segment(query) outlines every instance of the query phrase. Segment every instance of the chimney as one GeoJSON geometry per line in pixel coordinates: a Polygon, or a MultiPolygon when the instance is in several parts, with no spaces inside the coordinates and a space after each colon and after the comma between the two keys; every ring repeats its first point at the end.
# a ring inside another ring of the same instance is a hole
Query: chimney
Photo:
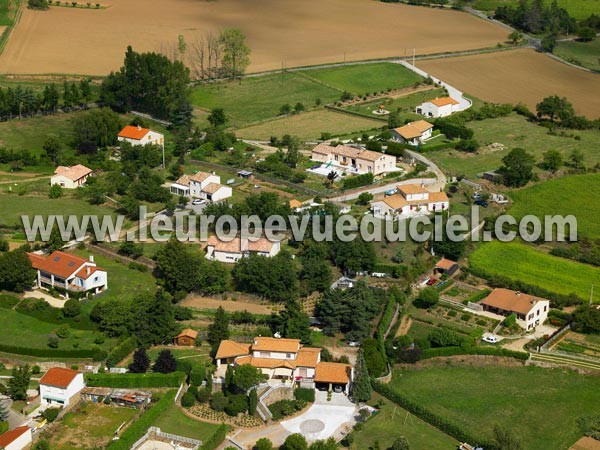
{"type": "Polygon", "coordinates": [[[89,255],[89,261],[93,263],[94,263],[94,257],[93,255],[89,255]]]}
{"type": "Polygon", "coordinates": [[[90,266],[87,266],[87,274],[89,277],[90,273],[90,266]]]}

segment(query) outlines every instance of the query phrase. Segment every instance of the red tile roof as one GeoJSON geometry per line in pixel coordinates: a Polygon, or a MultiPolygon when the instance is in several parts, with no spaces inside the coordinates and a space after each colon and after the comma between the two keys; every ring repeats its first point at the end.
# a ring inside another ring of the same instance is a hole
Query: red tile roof
{"type": "Polygon", "coordinates": [[[73,181],[76,181],[92,173],[92,170],[85,166],[80,164],[76,164],[78,165],[67,167],[69,166],[59,166],[55,169],[54,174],[57,175],[62,176],[73,181]]]}
{"type": "Polygon", "coordinates": [[[186,337],[193,339],[196,339],[198,335],[198,333],[196,330],[190,329],[188,329],[190,328],[182,330],[182,332],[175,338],[186,337]]]}
{"type": "Polygon", "coordinates": [[[323,383],[331,383],[346,384],[350,382],[352,367],[348,364],[325,362],[321,362],[317,364],[315,374],[315,381],[323,383]]]}
{"type": "Polygon", "coordinates": [[[543,300],[523,293],[503,288],[496,288],[479,304],[526,315],[531,311],[538,301],[543,300]]]}
{"type": "Polygon", "coordinates": [[[140,140],[149,132],[151,131],[150,129],[134,126],[129,125],[124,127],[118,135],[118,137],[127,138],[129,139],[140,140]]]}
{"type": "Polygon", "coordinates": [[[34,269],[44,271],[60,277],[65,278],[69,276],[79,269],[88,260],[60,251],[56,251],[48,256],[43,256],[31,253],[27,253],[34,269]]]}
{"type": "Polygon", "coordinates": [[[41,377],[40,384],[47,385],[62,388],[67,388],[75,378],[80,372],[74,370],[63,368],[56,367],[48,370],[42,378],[41,377]]]}
{"type": "Polygon", "coordinates": [[[430,99],[430,103],[434,104],[435,106],[440,107],[448,105],[457,105],[460,103],[459,102],[450,97],[441,97],[443,98],[438,98],[431,100],[430,99]]]}
{"type": "Polygon", "coordinates": [[[4,448],[12,443],[24,434],[30,430],[30,428],[26,426],[21,426],[23,427],[19,427],[0,435],[0,448],[4,448]]]}

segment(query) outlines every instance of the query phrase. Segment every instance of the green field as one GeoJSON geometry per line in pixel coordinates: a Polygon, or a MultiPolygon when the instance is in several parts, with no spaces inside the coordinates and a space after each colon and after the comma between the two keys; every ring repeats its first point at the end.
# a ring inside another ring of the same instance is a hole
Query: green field
{"type": "MultiPolygon", "coordinates": [[[[577,19],[584,19],[588,17],[592,14],[600,14],[600,6],[598,0],[557,0],[558,5],[568,11],[570,15],[577,19]]],[[[518,6],[518,0],[476,0],[473,4],[473,8],[485,11],[494,11],[499,6],[503,6],[507,5],[514,6],[518,6]]],[[[544,3],[548,5],[551,4],[552,0],[544,0],[544,3]]]]}
{"type": "Polygon", "coordinates": [[[385,449],[390,447],[395,439],[403,435],[409,442],[411,450],[448,450],[456,448],[457,443],[454,439],[402,409],[385,400],[385,405],[371,418],[367,421],[362,430],[353,434],[355,438],[354,442],[357,449],[369,449],[375,442],[379,442],[380,448],[385,449]]]}
{"type": "Polygon", "coordinates": [[[546,369],[535,367],[464,367],[446,366],[417,370],[396,370],[391,386],[414,402],[426,406],[429,410],[462,427],[471,434],[491,441],[493,427],[496,423],[521,439],[523,450],[561,450],[569,448],[582,434],[577,427],[576,421],[579,417],[598,414],[597,406],[600,399],[600,378],[595,376],[584,376],[572,371],[560,369],[546,369]]]}
{"type": "Polygon", "coordinates": [[[355,95],[363,95],[369,93],[378,92],[384,90],[402,88],[410,86],[423,81],[422,77],[398,64],[390,63],[377,63],[373,64],[364,64],[313,70],[303,72],[308,76],[340,90],[349,92],[355,95]]]}
{"type": "MultiPolygon", "coordinates": [[[[197,366],[205,366],[205,367],[211,363],[210,353],[210,349],[207,345],[203,347],[197,347],[185,348],[173,347],[169,348],[175,359],[191,363],[192,367],[197,366]]],[[[154,347],[149,349],[147,353],[151,361],[155,362],[159,354],[166,347],[154,347]]],[[[132,358],[127,358],[117,365],[120,367],[127,367],[132,362],[132,358]]]]}
{"type": "Polygon", "coordinates": [[[546,215],[554,215],[558,214],[564,216],[572,214],[577,218],[578,235],[593,239],[600,238],[600,228],[597,221],[600,216],[600,204],[597,200],[600,196],[600,174],[587,174],[567,177],[548,181],[523,189],[510,192],[510,198],[514,201],[514,205],[508,212],[518,218],[531,214],[541,218],[546,215]]]}
{"type": "MultiPolygon", "coordinates": [[[[559,42],[553,53],[558,56],[568,61],[595,71],[600,71],[600,39],[597,38],[591,42],[579,42],[575,41],[559,42]]],[[[598,8],[600,11],[600,6],[598,8]]]]}
{"type": "Polygon", "coordinates": [[[380,105],[384,105],[386,110],[391,111],[400,111],[406,115],[401,117],[401,120],[411,117],[415,119],[423,117],[413,112],[416,106],[419,105],[425,101],[446,95],[444,89],[433,89],[431,90],[423,91],[397,98],[389,98],[370,101],[356,105],[348,106],[344,109],[358,113],[363,114],[369,117],[374,117],[372,111],[377,109],[380,105]]]}
{"type": "Polygon", "coordinates": [[[184,414],[177,405],[173,405],[166,411],[165,411],[153,425],[159,427],[164,432],[187,437],[205,442],[211,438],[219,426],[219,425],[192,419],[184,414]]]}
{"type": "Polygon", "coordinates": [[[489,275],[502,276],[566,296],[573,292],[583,299],[589,298],[591,285],[600,285],[600,268],[553,256],[537,250],[531,246],[515,242],[507,243],[493,241],[482,245],[469,256],[469,263],[472,267],[489,275]]]}
{"type": "Polygon", "coordinates": [[[577,148],[585,154],[585,163],[588,167],[600,162],[600,131],[596,130],[570,131],[569,133],[580,137],[580,141],[570,137],[563,137],[549,134],[547,129],[529,122],[523,117],[515,114],[504,117],[470,122],[466,125],[475,131],[474,137],[482,147],[474,154],[466,153],[455,150],[446,150],[434,151],[427,154],[449,175],[464,175],[468,177],[475,177],[478,173],[499,168],[502,164],[502,158],[513,148],[522,147],[535,156],[536,161],[541,161],[543,153],[550,149],[557,149],[561,152],[563,159],[567,160],[571,152],[577,148]],[[507,147],[503,150],[491,150],[484,147],[493,143],[500,143],[507,147]]]}

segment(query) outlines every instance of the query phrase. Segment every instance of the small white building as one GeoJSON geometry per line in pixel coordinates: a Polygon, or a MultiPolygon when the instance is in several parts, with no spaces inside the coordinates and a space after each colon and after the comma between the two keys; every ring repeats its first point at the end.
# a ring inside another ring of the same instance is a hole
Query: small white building
{"type": "Polygon", "coordinates": [[[230,241],[224,241],[215,236],[211,236],[208,240],[206,251],[206,258],[226,263],[234,263],[238,261],[242,258],[247,257],[253,254],[266,257],[272,257],[277,255],[281,249],[281,241],[272,241],[263,237],[258,238],[258,240],[251,240],[247,238],[241,238],[237,237],[230,241]]]}
{"type": "Polygon", "coordinates": [[[321,143],[311,151],[311,160],[328,164],[328,166],[341,167],[347,169],[351,172],[359,174],[370,173],[374,175],[378,175],[397,170],[395,156],[369,150],[342,145],[334,146],[325,143],[321,143]]]}
{"type": "Polygon", "coordinates": [[[493,313],[505,316],[515,314],[517,318],[517,324],[526,330],[531,330],[544,323],[547,318],[550,307],[550,301],[516,291],[502,288],[496,288],[483,300],[480,303],[484,310],[493,313]]]}
{"type": "Polygon", "coordinates": [[[407,184],[397,186],[397,193],[386,197],[381,200],[371,202],[371,210],[376,217],[391,219],[402,218],[444,211],[449,208],[449,200],[445,192],[429,192],[423,185],[415,184],[407,184]]]}
{"type": "Polygon", "coordinates": [[[60,251],[56,251],[51,254],[46,256],[35,253],[27,253],[32,265],[37,272],[36,284],[37,288],[54,287],[65,289],[68,298],[68,292],[89,292],[96,294],[108,288],[107,273],[105,270],[97,266],[91,254],[89,260],[84,259],[71,254],[60,251]]]}
{"type": "Polygon", "coordinates": [[[164,148],[164,135],[150,129],[139,126],[127,125],[118,133],[118,142],[127,142],[134,146],[157,145],[164,148]]]}
{"type": "Polygon", "coordinates": [[[88,178],[92,174],[92,170],[85,166],[80,164],[73,166],[58,166],[55,170],[53,175],[50,181],[51,185],[58,185],[64,188],[73,189],[83,186],[88,178]]]}
{"type": "Polygon", "coordinates": [[[450,97],[441,97],[423,103],[416,108],[416,113],[426,117],[435,118],[445,117],[450,115],[455,112],[459,111],[459,102],[450,97]]]}
{"type": "Polygon", "coordinates": [[[407,124],[401,127],[393,129],[392,132],[393,139],[399,142],[404,142],[413,145],[418,145],[426,141],[431,138],[434,126],[428,122],[423,120],[419,120],[407,124]]]}
{"type": "Polygon", "coordinates": [[[28,447],[32,442],[32,434],[31,429],[27,426],[22,426],[9,431],[8,431],[0,436],[0,448],[4,450],[22,450],[28,447]]]}
{"type": "Polygon", "coordinates": [[[205,199],[212,202],[216,202],[224,200],[232,196],[232,187],[222,185],[220,177],[217,175],[205,172],[198,172],[192,175],[183,175],[174,183],[169,187],[172,194],[183,196],[190,198],[194,198],[205,199]]]}
{"type": "Polygon", "coordinates": [[[73,403],[75,403],[85,385],[83,373],[65,368],[55,367],[48,370],[40,380],[40,395],[42,407],[55,406],[66,407],[73,403]]]}

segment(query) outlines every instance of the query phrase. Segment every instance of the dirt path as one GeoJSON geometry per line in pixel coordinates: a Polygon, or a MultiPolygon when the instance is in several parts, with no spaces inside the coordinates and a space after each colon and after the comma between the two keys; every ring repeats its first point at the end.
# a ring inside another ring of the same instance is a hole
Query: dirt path
{"type": "Polygon", "coordinates": [[[412,325],[412,320],[408,315],[407,317],[406,315],[402,317],[400,326],[397,331],[395,337],[403,336],[407,334],[410,329],[412,325]]]}

